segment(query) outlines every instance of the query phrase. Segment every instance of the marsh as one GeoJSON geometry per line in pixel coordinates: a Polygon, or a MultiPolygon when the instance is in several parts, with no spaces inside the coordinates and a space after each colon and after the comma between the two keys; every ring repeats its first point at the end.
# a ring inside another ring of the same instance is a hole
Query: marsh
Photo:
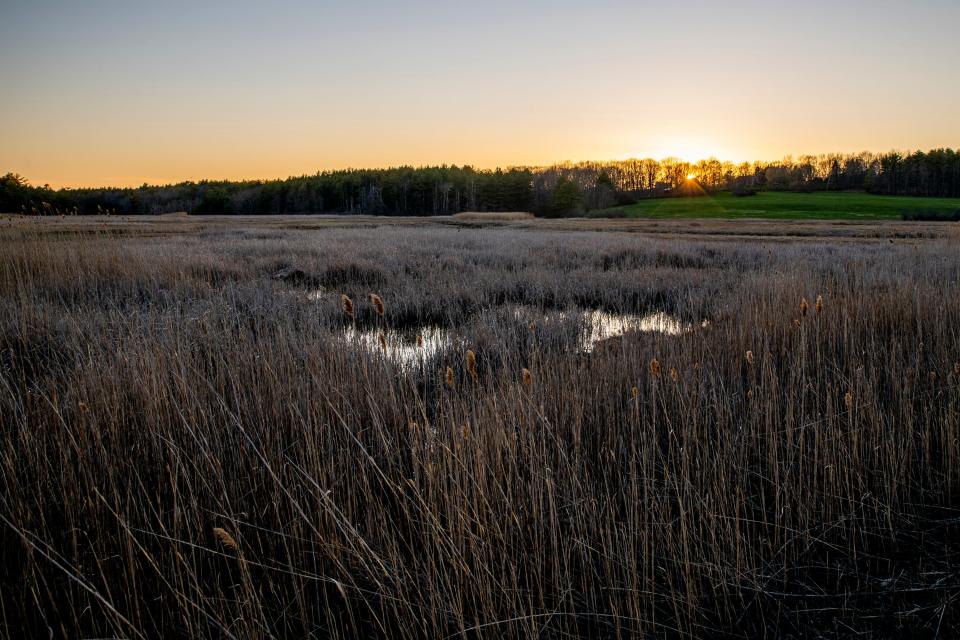
{"type": "Polygon", "coordinates": [[[0,517],[0,582],[3,628],[70,636],[254,637],[258,636],[531,637],[705,636],[720,630],[734,636],[953,631],[959,627],[947,598],[956,585],[960,402],[960,259],[955,228],[948,225],[583,221],[372,221],[368,219],[133,219],[127,224],[11,218],[0,229],[0,517]]]}

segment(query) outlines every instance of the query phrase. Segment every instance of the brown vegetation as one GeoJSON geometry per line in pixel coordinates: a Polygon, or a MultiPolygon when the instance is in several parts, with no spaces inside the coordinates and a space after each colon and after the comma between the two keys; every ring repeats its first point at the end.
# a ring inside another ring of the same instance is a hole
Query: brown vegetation
{"type": "Polygon", "coordinates": [[[495,222],[516,221],[530,220],[535,217],[530,213],[524,212],[463,212],[452,215],[455,220],[484,222],[487,221],[495,222]]]}
{"type": "Polygon", "coordinates": [[[11,221],[0,228],[0,625],[5,636],[126,637],[637,637],[782,637],[958,633],[957,490],[960,477],[960,260],[954,240],[914,225],[918,238],[887,240],[900,227],[659,223],[600,232],[553,225],[470,229],[435,224],[379,226],[346,220],[319,230],[165,222],[100,229],[71,223],[11,221]],[[629,333],[588,354],[578,350],[579,316],[545,313],[574,307],[637,314],[663,310],[698,328],[685,334],[629,333]],[[344,335],[350,329],[420,332],[430,326],[450,329],[451,341],[408,368],[344,335]],[[845,231],[845,241],[825,237],[829,228],[845,231]],[[536,322],[514,310],[541,310],[536,322]]]}

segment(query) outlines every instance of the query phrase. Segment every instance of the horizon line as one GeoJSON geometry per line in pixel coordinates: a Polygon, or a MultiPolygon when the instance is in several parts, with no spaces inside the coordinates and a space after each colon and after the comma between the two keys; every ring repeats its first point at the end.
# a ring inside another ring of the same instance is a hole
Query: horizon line
{"type": "Polygon", "coordinates": [[[542,164],[516,164],[484,166],[468,163],[432,163],[355,166],[349,165],[332,168],[322,168],[314,171],[270,177],[198,178],[189,177],[179,180],[165,181],[145,179],[142,183],[123,185],[100,184],[72,185],[52,185],[48,182],[36,183],[29,177],[14,171],[5,172],[25,179],[32,188],[49,188],[53,191],[64,191],[110,189],[123,190],[127,189],[158,188],[189,184],[212,183],[258,183],[279,182],[341,172],[376,171],[387,171],[407,168],[418,170],[433,168],[469,168],[479,172],[526,170],[536,171],[553,168],[574,167],[591,164],[618,164],[632,161],[677,162],[681,164],[694,165],[703,162],[716,161],[737,166],[745,164],[760,165],[799,160],[836,157],[875,156],[894,153],[907,157],[918,152],[927,153],[940,150],[960,152],[960,146],[932,146],[925,152],[920,148],[910,149],[893,148],[883,151],[873,151],[866,149],[855,151],[838,151],[811,153],[787,153],[776,159],[730,160],[712,155],[691,160],[675,155],[668,155],[658,158],[652,155],[632,155],[620,158],[565,160],[542,164]]]}

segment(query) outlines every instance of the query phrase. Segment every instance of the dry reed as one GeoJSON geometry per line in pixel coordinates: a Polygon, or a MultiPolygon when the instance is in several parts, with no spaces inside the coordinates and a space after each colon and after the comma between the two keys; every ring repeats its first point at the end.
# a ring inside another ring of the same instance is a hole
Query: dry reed
{"type": "Polygon", "coordinates": [[[454,389],[455,383],[454,372],[452,367],[447,366],[445,374],[445,383],[450,389],[454,389]]]}
{"type": "Polygon", "coordinates": [[[222,545],[233,551],[239,551],[239,547],[232,535],[223,528],[219,527],[213,527],[213,534],[222,545]]]}
{"type": "Polygon", "coordinates": [[[960,623],[950,578],[959,564],[956,488],[960,481],[956,377],[960,372],[955,318],[960,317],[959,255],[944,226],[758,224],[745,236],[743,224],[646,221],[637,233],[584,232],[579,221],[548,222],[566,228],[452,229],[405,222],[389,229],[359,221],[319,233],[284,229],[271,220],[214,222],[187,218],[158,222],[143,235],[122,224],[108,233],[79,219],[18,222],[0,234],[0,637],[327,637],[684,638],[958,636],[960,623]],[[695,329],[679,335],[633,330],[588,353],[583,347],[581,311],[667,312],[695,329]],[[374,288],[391,294],[389,329],[375,306],[350,318],[343,296],[305,299],[301,285],[271,278],[292,255],[305,279],[357,301],[374,288]],[[811,324],[800,323],[795,294],[826,289],[832,306],[811,324]],[[910,232],[922,249],[870,241],[910,232]],[[457,393],[457,380],[483,373],[485,383],[457,393]],[[408,362],[406,343],[427,336],[408,362]]]}
{"type": "Polygon", "coordinates": [[[385,306],[380,296],[374,293],[370,293],[369,298],[370,302],[374,309],[376,314],[381,317],[385,317],[385,306]]]}
{"type": "Polygon", "coordinates": [[[475,384],[478,380],[478,377],[476,367],[476,356],[473,350],[467,350],[465,360],[466,368],[471,378],[475,384]]]}

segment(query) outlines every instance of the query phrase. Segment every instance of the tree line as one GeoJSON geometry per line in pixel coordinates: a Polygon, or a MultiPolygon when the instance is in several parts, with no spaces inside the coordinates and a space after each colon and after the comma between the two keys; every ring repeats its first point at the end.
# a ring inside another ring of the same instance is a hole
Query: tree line
{"type": "Polygon", "coordinates": [[[763,190],[811,192],[853,190],[890,195],[960,197],[960,152],[952,149],[935,149],[928,152],[837,154],[791,157],[775,162],[730,163],[712,158],[693,163],[675,159],[630,159],[621,161],[566,163],[549,166],[486,170],[466,166],[404,167],[381,169],[328,171],[280,180],[236,181],[207,181],[129,188],[52,189],[48,186],[34,186],[14,172],[0,178],[0,211],[34,215],[155,214],[178,212],[215,215],[331,213],[381,215],[445,215],[468,211],[530,211],[542,216],[559,216],[635,202],[639,199],[727,191],[744,196],[763,190]]]}

